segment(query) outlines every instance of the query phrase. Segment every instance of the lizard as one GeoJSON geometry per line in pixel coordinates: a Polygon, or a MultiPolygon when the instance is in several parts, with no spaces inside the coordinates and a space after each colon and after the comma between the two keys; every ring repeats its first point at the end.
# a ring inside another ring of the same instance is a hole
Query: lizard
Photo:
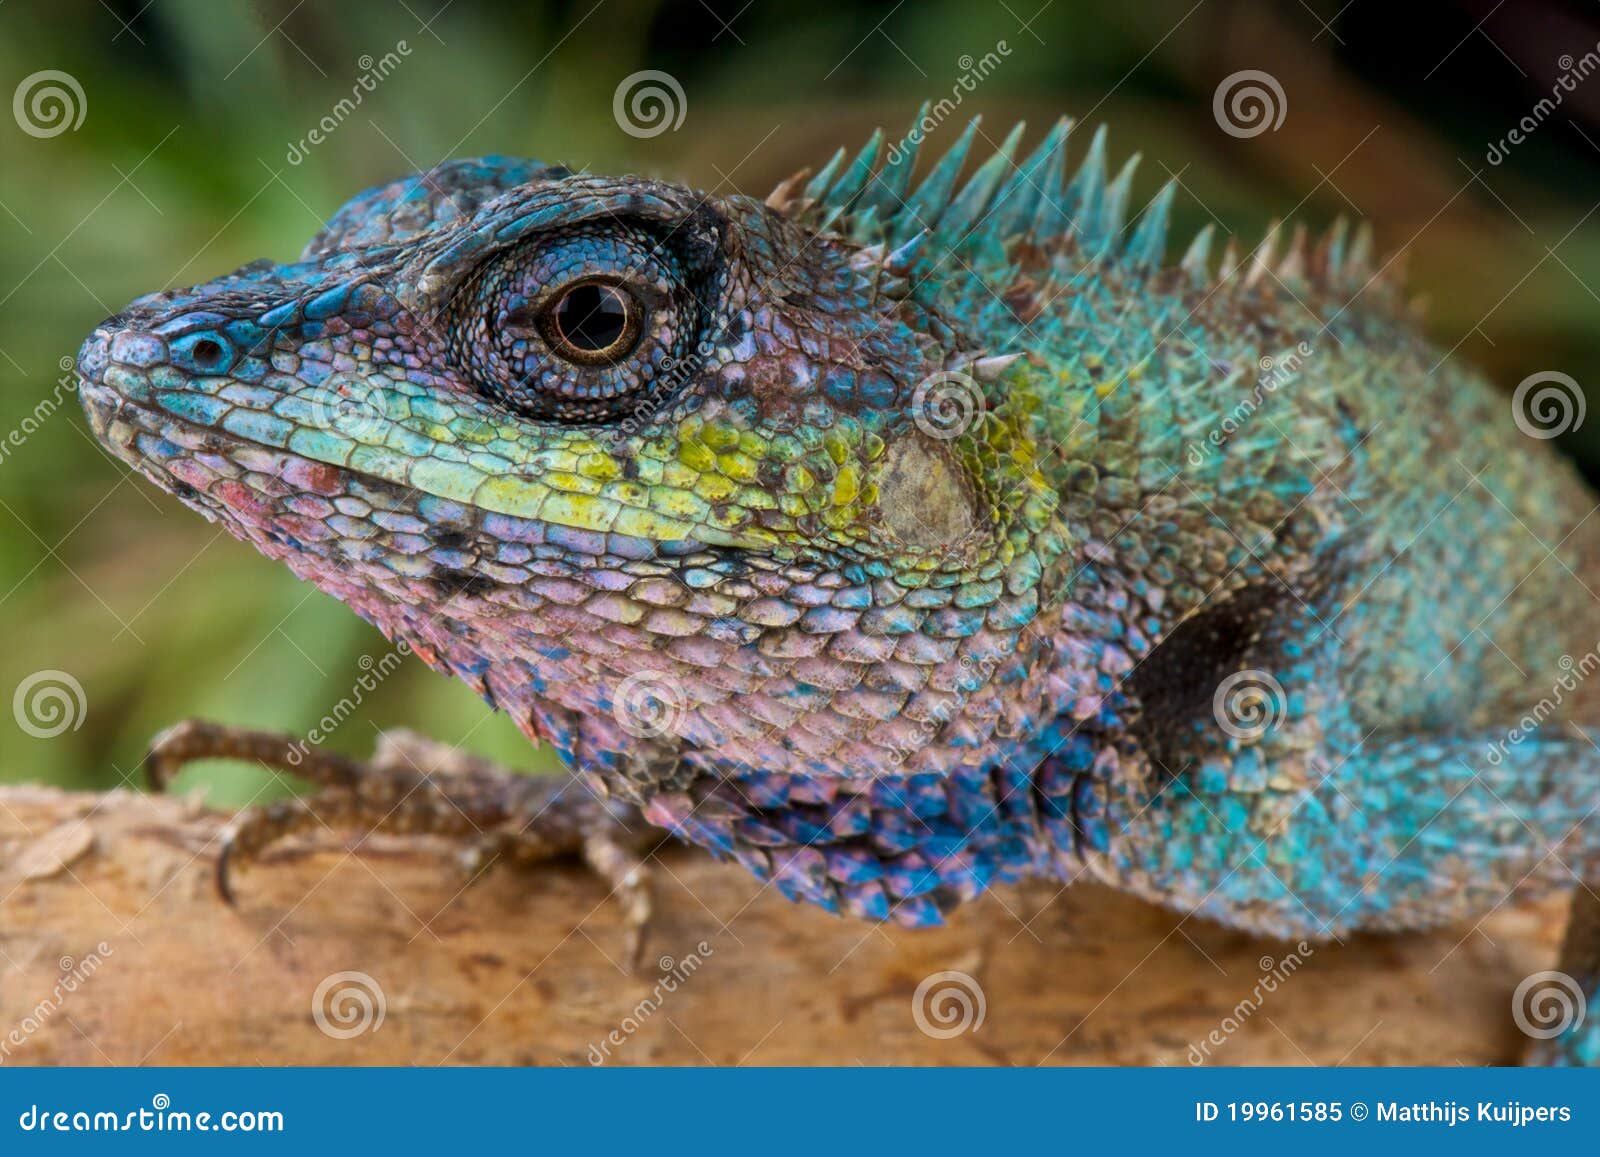
{"type": "MultiPolygon", "coordinates": [[[[1578,891],[1563,966],[1590,998],[1600,980],[1600,907],[1583,884],[1600,867],[1600,758],[1578,732],[1570,699],[1522,731],[1513,727],[1600,626],[1583,574],[1600,573],[1600,531],[1590,490],[1544,439],[1526,436],[1486,378],[1431,345],[1369,226],[1273,227],[1256,247],[1216,246],[1210,226],[1169,256],[1175,179],[1131,213],[1137,155],[1112,172],[1106,135],[1063,118],[1026,151],[1021,124],[979,162],[976,119],[940,157],[923,156],[921,117],[898,143],[873,137],[758,199],[496,155],[448,162],[357,194],[290,263],[261,260],[203,285],[142,296],[92,331],[77,357],[81,401],[97,438],[156,485],[331,595],[437,670],[464,681],[571,768],[569,777],[514,775],[402,732],[368,764],[267,733],[187,721],[155,741],[149,767],[158,785],[196,757],[253,757],[312,781],[321,791],[240,812],[223,840],[219,882],[289,834],[323,824],[444,833],[531,857],[580,852],[625,900],[636,932],[651,910],[640,830],[675,837],[742,865],[788,897],[865,920],[925,927],[1003,881],[1084,878],[1255,934],[1292,938],[1428,928],[1567,887],[1578,891]]],[[[1581,1017],[1537,1054],[1551,1064],[1600,1061],[1600,1033],[1581,1017]]]]}

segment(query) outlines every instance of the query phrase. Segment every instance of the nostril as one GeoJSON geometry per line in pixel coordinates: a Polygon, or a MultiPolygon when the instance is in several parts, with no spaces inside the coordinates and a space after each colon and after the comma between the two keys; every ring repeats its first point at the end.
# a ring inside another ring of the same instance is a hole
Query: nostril
{"type": "Polygon", "coordinates": [[[215,332],[202,332],[188,335],[171,343],[171,359],[180,369],[199,374],[218,375],[226,373],[232,366],[235,359],[233,345],[215,332]]]}

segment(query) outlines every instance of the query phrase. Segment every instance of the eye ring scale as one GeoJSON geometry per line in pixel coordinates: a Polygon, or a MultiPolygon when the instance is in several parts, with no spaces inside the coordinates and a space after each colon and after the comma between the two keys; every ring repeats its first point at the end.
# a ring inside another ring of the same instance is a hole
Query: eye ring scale
{"type": "Polygon", "coordinates": [[[539,316],[539,326],[550,349],[561,358],[580,365],[608,365],[619,361],[633,351],[643,331],[644,309],[637,297],[618,281],[604,277],[587,277],[571,281],[557,289],[539,316]]]}

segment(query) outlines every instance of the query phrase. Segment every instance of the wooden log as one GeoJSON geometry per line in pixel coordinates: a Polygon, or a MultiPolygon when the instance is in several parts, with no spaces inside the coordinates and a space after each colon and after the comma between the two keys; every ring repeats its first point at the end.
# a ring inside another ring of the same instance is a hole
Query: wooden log
{"type": "Polygon", "coordinates": [[[575,866],[493,870],[469,887],[449,845],[425,839],[371,838],[352,850],[334,838],[288,845],[238,879],[239,907],[224,907],[213,890],[214,839],[225,816],[188,801],[120,792],[94,796],[27,787],[0,790],[0,1064],[1185,1064],[1514,1064],[1524,1043],[1511,1018],[1512,991],[1522,978],[1554,961],[1566,901],[1498,910],[1482,922],[1426,935],[1371,937],[1305,948],[1253,939],[1088,885],[1007,887],[955,914],[948,928],[917,933],[842,920],[786,901],[745,874],[687,849],[665,849],[657,864],[659,915],[639,974],[623,970],[620,914],[597,881],[575,866]]]}

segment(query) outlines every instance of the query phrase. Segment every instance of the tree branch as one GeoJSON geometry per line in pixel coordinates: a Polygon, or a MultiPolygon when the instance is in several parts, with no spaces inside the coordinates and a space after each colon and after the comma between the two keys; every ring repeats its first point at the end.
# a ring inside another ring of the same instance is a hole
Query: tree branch
{"type": "Polygon", "coordinates": [[[738,869],[683,848],[664,851],[658,870],[658,916],[640,976],[622,971],[620,915],[596,880],[570,865],[528,871],[497,867],[469,888],[447,845],[422,839],[372,838],[352,854],[334,838],[288,846],[238,879],[239,908],[225,908],[212,887],[215,836],[225,816],[186,801],[120,792],[95,796],[28,787],[0,789],[0,1064],[589,1064],[785,1064],[1192,1063],[1482,1064],[1515,1062],[1523,1044],[1510,1017],[1514,985],[1554,959],[1566,901],[1498,911],[1477,928],[1314,946],[1304,953],[1141,904],[1090,885],[1004,889],[956,914],[949,928],[921,933],[873,927],[789,904],[738,869]],[[936,1035],[962,1015],[959,991],[927,992],[920,1029],[912,1001],[926,977],[966,972],[983,992],[984,1020],[977,1030],[936,1035]]]}

